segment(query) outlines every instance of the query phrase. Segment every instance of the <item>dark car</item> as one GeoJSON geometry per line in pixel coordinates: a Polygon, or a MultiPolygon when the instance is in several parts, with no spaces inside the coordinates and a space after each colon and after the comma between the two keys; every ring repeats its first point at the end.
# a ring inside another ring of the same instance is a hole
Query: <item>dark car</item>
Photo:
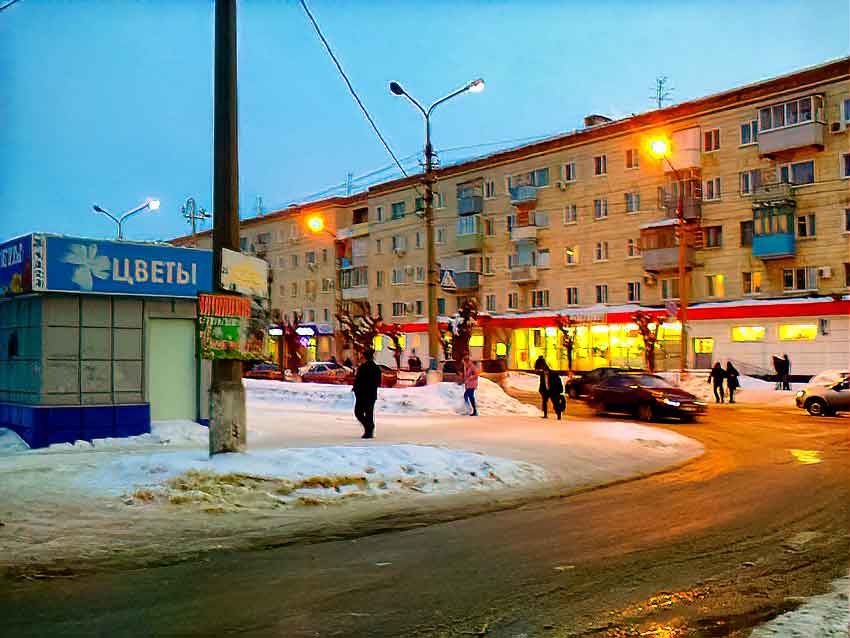
{"type": "Polygon", "coordinates": [[[643,372],[639,369],[615,367],[600,367],[584,373],[574,373],[572,378],[565,382],[565,392],[573,399],[581,398],[589,396],[595,386],[604,380],[615,374],[626,372],[643,372]]]}
{"type": "Polygon", "coordinates": [[[284,377],[278,366],[274,364],[263,363],[254,366],[243,374],[243,377],[253,379],[261,379],[282,380],[284,377]]]}
{"type": "Polygon", "coordinates": [[[696,416],[704,414],[706,410],[706,404],[693,395],[678,387],[672,385],[664,379],[656,375],[644,373],[617,373],[607,377],[592,389],[589,401],[597,413],[610,412],[630,413],[645,421],[649,421],[665,417],[676,417],[684,421],[691,421],[696,416]]]}

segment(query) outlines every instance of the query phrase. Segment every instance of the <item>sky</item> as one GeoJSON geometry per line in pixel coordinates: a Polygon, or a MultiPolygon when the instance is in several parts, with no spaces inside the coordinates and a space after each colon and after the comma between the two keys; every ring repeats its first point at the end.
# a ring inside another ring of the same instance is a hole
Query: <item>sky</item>
{"type": "MultiPolygon", "coordinates": [[[[455,1],[306,0],[355,87],[393,149],[409,168],[425,140],[422,118],[410,103],[389,93],[388,82],[396,80],[421,101],[430,103],[479,76],[487,82],[483,93],[462,95],[440,106],[432,117],[432,140],[444,163],[518,144],[520,140],[577,129],[589,112],[621,117],[650,109],[656,76],[669,76],[674,104],[848,55],[850,48],[850,2],[843,0],[582,1],[455,1]]],[[[189,195],[210,212],[212,208],[213,1],[207,0],[19,0],[0,16],[0,240],[36,230],[96,237],[114,237],[115,225],[90,207],[95,202],[117,215],[154,196],[162,202],[158,212],[146,211],[127,221],[123,233],[129,239],[167,239],[190,232],[180,210],[189,195]]],[[[246,0],[238,2],[240,214],[255,216],[260,195],[265,213],[306,199],[393,163],[353,100],[297,0],[246,0]]]]}

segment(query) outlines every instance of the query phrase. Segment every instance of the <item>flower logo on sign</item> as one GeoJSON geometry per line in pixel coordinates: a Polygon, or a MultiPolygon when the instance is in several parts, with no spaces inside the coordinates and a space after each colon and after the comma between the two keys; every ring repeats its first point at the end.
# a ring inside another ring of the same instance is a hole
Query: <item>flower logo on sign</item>
{"type": "Polygon", "coordinates": [[[111,262],[107,256],[97,256],[97,245],[72,244],[67,252],[62,258],[63,262],[76,265],[71,279],[83,290],[93,290],[93,277],[103,280],[108,279],[111,262]]]}

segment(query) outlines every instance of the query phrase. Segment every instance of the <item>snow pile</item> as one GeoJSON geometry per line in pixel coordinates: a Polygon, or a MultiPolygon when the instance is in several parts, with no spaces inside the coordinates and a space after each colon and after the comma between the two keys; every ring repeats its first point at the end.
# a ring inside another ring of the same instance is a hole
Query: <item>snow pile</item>
{"type": "MultiPolygon", "coordinates": [[[[735,392],[735,401],[739,403],[769,405],[783,407],[793,407],[796,391],[801,388],[803,384],[792,384],[792,391],[775,390],[775,382],[770,382],[744,375],[739,375],[740,386],[735,392]]],[[[673,384],[696,396],[702,401],[714,402],[713,386],[708,380],[708,371],[690,371],[685,379],[680,379],[680,372],[662,372],[656,373],[673,384]]],[[[728,389],[724,381],[724,391],[728,401],[728,389]]]]}
{"type": "MultiPolygon", "coordinates": [[[[248,402],[252,408],[278,410],[282,408],[300,411],[329,412],[353,412],[354,397],[350,386],[307,383],[283,383],[272,381],[245,379],[248,402]]],[[[439,383],[421,387],[397,388],[379,388],[375,411],[379,414],[444,415],[462,415],[468,412],[463,401],[463,387],[453,383],[439,383]]],[[[496,384],[481,377],[476,395],[480,415],[522,415],[535,416],[539,414],[538,409],[524,404],[509,396],[496,384]]]]}
{"type": "Polygon", "coordinates": [[[504,383],[509,387],[520,391],[537,393],[539,384],[539,376],[533,373],[517,372],[510,372],[506,378],[504,383]]]}
{"type": "Polygon", "coordinates": [[[845,638],[850,634],[850,607],[848,607],[848,590],[850,590],[850,576],[834,581],[832,591],[826,594],[813,597],[796,610],[781,615],[769,622],[757,628],[750,634],[750,638],[802,637],[845,638]]]}
{"type": "Polygon", "coordinates": [[[262,450],[241,454],[222,454],[209,458],[206,452],[184,451],[113,456],[107,462],[86,468],[75,476],[73,485],[83,491],[125,496],[127,505],[162,500],[178,505],[189,503],[222,506],[260,505],[258,498],[268,506],[322,504],[353,495],[378,495],[412,491],[422,493],[448,493],[525,485],[547,480],[547,473],[539,466],[476,453],[422,445],[403,444],[397,445],[350,447],[340,446],[262,450]]]}
{"type": "Polygon", "coordinates": [[[0,427],[0,455],[12,454],[29,450],[29,447],[24,440],[19,437],[14,431],[0,427]]]}

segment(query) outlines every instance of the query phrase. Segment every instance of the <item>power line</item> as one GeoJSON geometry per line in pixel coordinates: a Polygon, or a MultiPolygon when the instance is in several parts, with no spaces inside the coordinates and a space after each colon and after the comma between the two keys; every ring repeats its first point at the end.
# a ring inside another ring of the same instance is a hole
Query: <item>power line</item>
{"type": "Polygon", "coordinates": [[[354,89],[350,81],[328,43],[315,19],[306,4],[305,0],[300,0],[300,3],[313,25],[318,35],[336,66],[347,86],[349,91],[354,98],[388,153],[390,154],[403,175],[407,176],[407,173],[391,149],[366,108],[354,89]]]}
{"type": "Polygon", "coordinates": [[[19,1],[17,0],[10,0],[4,5],[0,6],[0,11],[6,10],[19,1]]]}

